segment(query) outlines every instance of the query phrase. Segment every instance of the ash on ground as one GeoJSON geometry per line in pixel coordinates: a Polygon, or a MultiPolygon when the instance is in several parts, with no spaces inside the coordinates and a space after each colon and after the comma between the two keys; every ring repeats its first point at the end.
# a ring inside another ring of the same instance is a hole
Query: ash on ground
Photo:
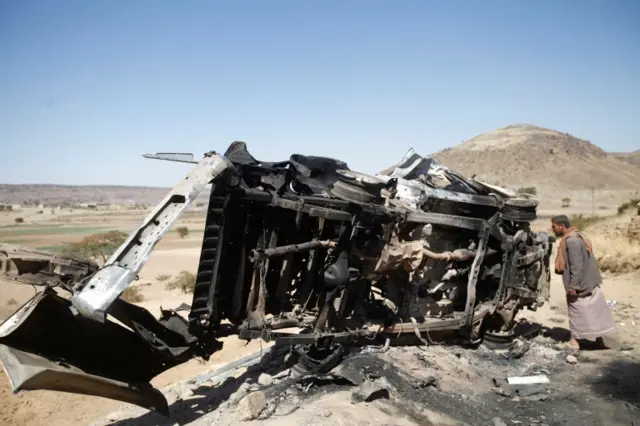
{"type": "Polygon", "coordinates": [[[518,341],[508,350],[496,351],[483,346],[471,349],[447,345],[389,347],[382,351],[366,348],[354,350],[328,373],[305,375],[288,368],[282,358],[270,360],[235,374],[219,383],[193,380],[164,391],[171,405],[171,419],[136,408],[116,412],[94,426],[205,425],[251,424],[272,425],[494,425],[637,425],[640,418],[640,363],[601,362],[587,354],[571,354],[560,349],[553,340],[538,335],[535,339],[518,341]],[[535,381],[530,384],[509,384],[508,378],[535,381]],[[567,363],[568,355],[575,356],[577,363],[567,363]]]}

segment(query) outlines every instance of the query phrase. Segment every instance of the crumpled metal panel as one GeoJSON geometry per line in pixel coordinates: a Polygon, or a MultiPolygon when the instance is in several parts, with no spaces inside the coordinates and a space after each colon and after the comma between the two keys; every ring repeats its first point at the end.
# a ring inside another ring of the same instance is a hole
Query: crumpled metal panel
{"type": "MultiPolygon", "coordinates": [[[[102,323],[79,316],[74,316],[69,308],[70,302],[49,289],[37,294],[0,325],[0,361],[11,380],[14,391],[44,389],[78,393],[116,399],[161,412],[166,411],[166,403],[163,396],[149,384],[151,378],[186,360],[169,352],[156,349],[134,332],[116,323],[109,321],[102,323]]],[[[185,358],[191,356],[186,352],[185,358]]]]}
{"type": "Polygon", "coordinates": [[[120,382],[89,374],[71,366],[52,362],[42,357],[0,344],[0,361],[10,381],[14,393],[26,390],[49,390],[81,394],[112,399],[140,406],[167,416],[169,415],[167,400],[161,392],[149,385],[133,386],[127,383],[120,382]]]}
{"type": "Polygon", "coordinates": [[[62,255],[12,244],[0,243],[0,278],[19,283],[34,285],[49,285],[70,284],[80,280],[92,274],[98,269],[98,265],[93,262],[70,255],[62,255]]]}
{"type": "Polygon", "coordinates": [[[107,311],[116,298],[129,286],[150,255],[155,246],[163,236],[180,217],[189,205],[196,200],[206,185],[222,174],[227,168],[234,167],[227,159],[217,154],[212,154],[204,157],[197,166],[193,168],[180,183],[174,187],[158,206],[146,217],[142,224],[109,259],[104,267],[99,270],[71,299],[73,306],[81,315],[99,322],[105,322],[107,311]]]}

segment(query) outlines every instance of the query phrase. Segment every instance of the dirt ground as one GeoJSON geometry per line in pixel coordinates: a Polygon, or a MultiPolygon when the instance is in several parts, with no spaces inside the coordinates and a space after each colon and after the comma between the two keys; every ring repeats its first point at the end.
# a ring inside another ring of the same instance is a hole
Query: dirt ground
{"type": "MultiPolygon", "coordinates": [[[[640,378],[640,272],[613,275],[605,274],[604,293],[612,303],[618,328],[609,338],[612,349],[604,351],[582,351],[575,366],[565,362],[565,354],[554,346],[568,338],[566,306],[561,281],[554,275],[550,302],[536,312],[522,312],[523,330],[542,325],[544,333],[531,341],[532,348],[524,358],[508,363],[496,362],[496,354],[486,349],[471,350],[438,346],[426,348],[393,348],[381,358],[381,368],[394,368],[391,359],[414,376],[433,370],[439,379],[441,390],[423,389],[395,393],[406,398],[424,398],[423,402],[412,408],[420,415],[408,416],[408,407],[393,399],[354,405],[348,402],[350,389],[337,388],[329,392],[321,386],[316,394],[295,396],[301,400],[314,397],[313,407],[302,404],[289,414],[253,422],[268,424],[437,424],[491,424],[492,417],[499,417],[508,424],[631,424],[629,419],[640,419],[640,378]],[[547,371],[561,404],[551,397],[545,402],[518,402],[517,398],[506,398],[491,391],[491,379],[498,374],[524,374],[533,371],[530,364],[547,371]],[[577,410],[592,412],[591,416],[605,422],[585,423],[589,416],[576,417],[572,423],[571,413],[577,410]],[[458,412],[465,409],[482,414],[482,422],[475,423],[458,412]],[[416,357],[427,359],[430,370],[415,364],[416,357]]],[[[197,395],[173,403],[171,421],[115,401],[47,391],[26,392],[14,395],[3,374],[0,378],[0,424],[17,426],[109,424],[133,425],[160,424],[227,424],[237,414],[229,404],[220,406],[214,414],[211,408],[201,410],[193,400],[197,395]]],[[[192,231],[184,240],[171,231],[156,248],[140,275],[139,285],[145,300],[139,303],[156,314],[160,306],[169,308],[190,302],[190,296],[177,291],[167,291],[158,279],[160,275],[176,275],[180,270],[196,271],[203,226],[202,214],[190,213],[180,222],[192,231]]],[[[0,241],[35,247],[57,246],[108,227],[131,231],[146,214],[142,211],[97,214],[84,212],[37,217],[18,230],[7,221],[0,229],[0,241]]],[[[236,338],[227,338],[222,351],[215,353],[208,362],[194,360],[165,372],[153,381],[154,386],[166,390],[185,380],[205,373],[269,345],[256,341],[247,343],[236,338]]],[[[33,287],[0,282],[0,318],[4,318],[35,293],[33,287]]],[[[212,385],[203,398],[220,398],[221,390],[212,385]]],[[[537,228],[547,228],[546,221],[536,223],[537,228]]]]}
{"type": "Polygon", "coordinates": [[[574,365],[567,362],[568,353],[562,346],[568,335],[565,304],[561,283],[554,278],[551,303],[536,312],[523,313],[519,327],[520,341],[530,348],[519,358],[509,358],[510,352],[491,350],[482,345],[476,348],[440,345],[392,347],[384,355],[365,350],[347,359],[336,370],[341,370],[336,377],[317,377],[299,380],[289,379],[282,360],[272,362],[271,367],[240,371],[230,380],[188,383],[166,388],[164,392],[170,403],[171,419],[134,407],[124,407],[95,422],[94,426],[163,426],[176,425],[203,426],[237,424],[247,421],[251,408],[242,398],[249,393],[264,395],[264,410],[247,424],[288,426],[301,425],[499,425],[637,425],[640,418],[640,354],[638,348],[640,313],[638,306],[640,273],[626,276],[609,277],[604,287],[608,300],[616,300],[615,314],[618,330],[607,338],[610,350],[590,350],[586,342],[574,365]],[[357,376],[382,377],[388,394],[378,392],[378,398],[353,404],[352,397],[361,387],[348,382],[357,376]],[[539,375],[549,377],[550,384],[513,387],[503,383],[509,377],[539,375]],[[266,370],[275,384],[261,384],[260,376],[266,370]]]}

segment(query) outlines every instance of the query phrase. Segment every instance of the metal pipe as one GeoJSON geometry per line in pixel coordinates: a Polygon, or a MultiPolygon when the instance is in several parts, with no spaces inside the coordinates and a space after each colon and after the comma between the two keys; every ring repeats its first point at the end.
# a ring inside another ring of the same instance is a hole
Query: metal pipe
{"type": "Polygon", "coordinates": [[[249,261],[254,262],[277,256],[282,256],[289,253],[298,253],[312,250],[318,248],[325,248],[334,247],[336,243],[329,240],[313,240],[308,242],[283,246],[264,249],[255,249],[250,252],[249,261]]]}

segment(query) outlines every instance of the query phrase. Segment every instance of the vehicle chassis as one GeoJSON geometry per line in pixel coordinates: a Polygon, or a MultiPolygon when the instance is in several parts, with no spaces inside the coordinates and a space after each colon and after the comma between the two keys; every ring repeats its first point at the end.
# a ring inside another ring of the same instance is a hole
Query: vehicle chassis
{"type": "MultiPolygon", "coordinates": [[[[449,332],[460,342],[472,344],[489,337],[508,340],[512,335],[516,313],[524,307],[535,309],[548,299],[551,240],[546,234],[530,232],[530,221],[535,218],[535,204],[527,200],[510,200],[492,193],[480,195],[423,186],[421,190],[427,201],[419,208],[411,208],[396,197],[398,179],[369,179],[349,170],[345,162],[319,157],[294,156],[285,163],[260,163],[248,154],[244,143],[234,143],[224,155],[209,152],[152,212],[104,266],[82,265],[83,277],[56,283],[71,294],[71,298],[61,297],[48,280],[43,280],[45,288],[0,325],[0,359],[15,390],[46,389],[87,394],[121,400],[167,414],[166,398],[148,382],[163,371],[197,356],[206,359],[223,346],[220,338],[234,334],[245,340],[259,338],[302,348],[302,354],[326,353],[316,360],[317,370],[328,365],[327,358],[337,362],[341,346],[352,344],[374,344],[408,335],[427,345],[438,332],[449,332]],[[193,297],[187,319],[174,310],[162,309],[160,318],[119,297],[139,272],[156,244],[208,184],[212,184],[193,297]],[[441,314],[419,316],[388,308],[389,303],[413,303],[403,296],[391,302],[391,294],[416,271],[415,265],[427,262],[465,266],[465,283],[459,307],[441,314]],[[420,262],[389,252],[387,268],[380,259],[389,247],[415,247],[416,239],[408,236],[427,226],[431,231],[470,237],[472,247],[440,252],[419,248],[420,262]],[[488,257],[499,266],[487,271],[488,257]],[[297,334],[284,330],[296,327],[297,334]]],[[[461,182],[477,188],[477,183],[453,174],[461,182]]],[[[63,258],[51,258],[52,266],[63,258]]]]}

